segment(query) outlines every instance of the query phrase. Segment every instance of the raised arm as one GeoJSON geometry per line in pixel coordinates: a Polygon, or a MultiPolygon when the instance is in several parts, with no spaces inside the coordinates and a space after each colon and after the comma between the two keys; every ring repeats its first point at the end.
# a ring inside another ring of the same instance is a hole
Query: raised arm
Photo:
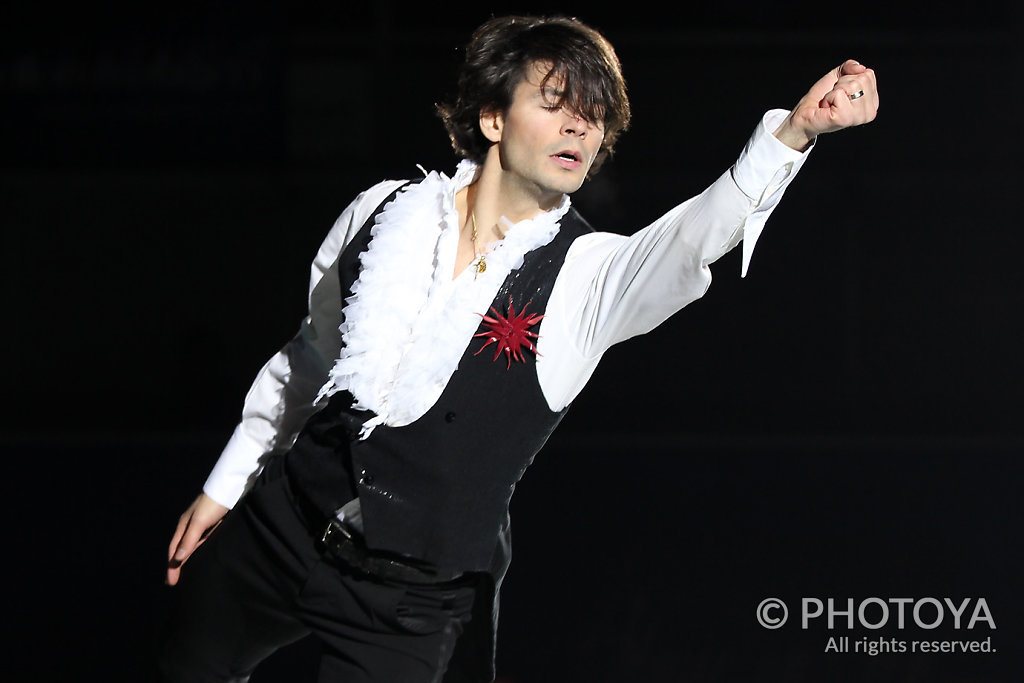
{"type": "Polygon", "coordinates": [[[602,354],[614,344],[652,329],[676,311],[704,294],[711,281],[710,265],[743,239],[742,269],[745,274],[756,240],[787,186],[802,165],[816,136],[873,120],[879,104],[873,71],[850,60],[817,81],[791,112],[777,110],[767,113],[732,169],[701,194],[681,204],[645,228],[628,237],[601,232],[580,238],[571,248],[550,299],[546,317],[540,329],[538,375],[551,408],[558,409],[569,404],[589,378],[602,354]]]}

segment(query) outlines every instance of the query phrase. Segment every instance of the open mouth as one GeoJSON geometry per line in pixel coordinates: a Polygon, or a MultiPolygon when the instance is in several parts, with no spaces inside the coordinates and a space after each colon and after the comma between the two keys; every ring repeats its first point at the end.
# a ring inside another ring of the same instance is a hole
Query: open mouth
{"type": "Polygon", "coordinates": [[[575,154],[571,152],[562,152],[555,155],[557,157],[569,161],[580,161],[579,157],[575,154]]]}

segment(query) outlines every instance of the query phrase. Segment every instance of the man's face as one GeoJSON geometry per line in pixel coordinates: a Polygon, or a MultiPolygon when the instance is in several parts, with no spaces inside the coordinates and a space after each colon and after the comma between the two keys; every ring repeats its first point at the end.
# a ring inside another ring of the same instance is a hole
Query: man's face
{"type": "Polygon", "coordinates": [[[502,169],[509,179],[522,184],[524,190],[549,198],[576,191],[582,184],[601,146],[604,133],[603,122],[590,123],[557,104],[561,98],[561,80],[553,76],[542,86],[547,70],[544,65],[535,64],[527,69],[526,76],[515,89],[512,103],[505,113],[494,118],[491,139],[498,141],[498,151],[502,169]]]}

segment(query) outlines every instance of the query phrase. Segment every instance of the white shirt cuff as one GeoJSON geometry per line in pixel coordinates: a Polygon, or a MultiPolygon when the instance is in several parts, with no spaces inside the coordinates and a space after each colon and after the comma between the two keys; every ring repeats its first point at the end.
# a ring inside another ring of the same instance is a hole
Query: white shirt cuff
{"type": "Polygon", "coordinates": [[[235,430],[203,486],[203,490],[212,500],[231,509],[243,495],[248,485],[263,468],[256,464],[263,455],[264,449],[261,445],[246,435],[240,424],[235,430]]]}
{"type": "Polygon", "coordinates": [[[739,189],[753,201],[752,214],[761,213],[760,217],[750,216],[744,228],[741,275],[745,277],[754,247],[763,229],[768,215],[781,196],[784,189],[800,169],[813,147],[813,143],[803,152],[795,151],[777,139],[773,133],[791,112],[776,108],[766,113],[745,146],[732,170],[733,179],[739,189]]]}

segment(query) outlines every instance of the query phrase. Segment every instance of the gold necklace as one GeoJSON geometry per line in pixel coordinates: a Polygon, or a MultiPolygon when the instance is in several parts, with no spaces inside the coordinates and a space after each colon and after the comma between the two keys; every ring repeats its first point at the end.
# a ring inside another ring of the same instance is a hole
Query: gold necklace
{"type": "Polygon", "coordinates": [[[477,223],[475,217],[475,211],[471,211],[472,231],[472,239],[474,251],[479,258],[475,266],[474,280],[480,274],[486,271],[486,253],[479,253],[477,250],[477,244],[478,234],[477,223]]]}

